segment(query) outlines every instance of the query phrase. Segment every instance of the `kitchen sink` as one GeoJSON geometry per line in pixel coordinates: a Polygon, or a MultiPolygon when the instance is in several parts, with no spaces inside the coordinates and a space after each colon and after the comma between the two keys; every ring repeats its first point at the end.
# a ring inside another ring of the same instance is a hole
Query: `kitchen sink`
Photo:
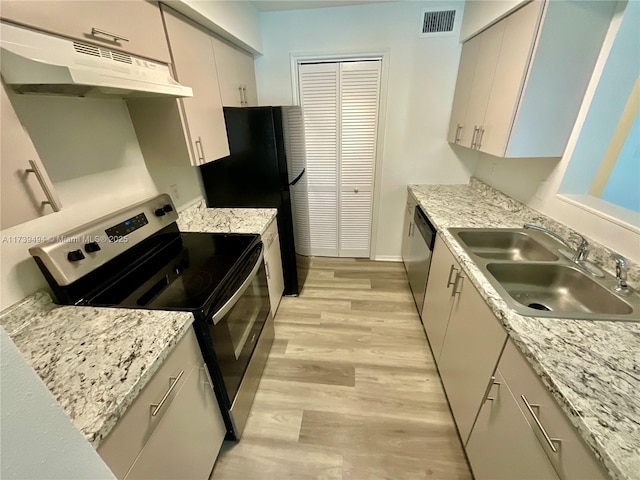
{"type": "Polygon", "coordinates": [[[543,264],[489,263],[486,269],[514,301],[520,304],[521,313],[539,316],[544,312],[551,312],[558,316],[589,314],[618,315],[630,315],[634,309],[625,301],[574,267],[565,265],[553,264],[543,264]]]}
{"type": "Polygon", "coordinates": [[[467,246],[470,251],[479,257],[498,260],[519,261],[553,261],[558,260],[558,257],[526,233],[521,231],[505,230],[474,230],[472,231],[461,231],[457,234],[462,243],[467,246]]]}
{"type": "Polygon", "coordinates": [[[565,246],[546,234],[532,229],[515,228],[475,229],[449,228],[450,232],[506,303],[516,312],[524,316],[597,320],[615,320],[640,322],[640,293],[633,291],[624,296],[612,290],[618,281],[611,275],[604,272],[599,276],[593,275],[583,266],[577,264],[559,253],[565,246]]]}

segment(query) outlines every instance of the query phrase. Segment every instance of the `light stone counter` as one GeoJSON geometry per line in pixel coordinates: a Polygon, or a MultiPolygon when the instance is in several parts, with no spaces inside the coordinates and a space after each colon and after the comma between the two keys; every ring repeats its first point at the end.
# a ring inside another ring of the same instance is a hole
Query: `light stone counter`
{"type": "MultiPolygon", "coordinates": [[[[449,248],[503,326],[558,402],[570,420],[614,479],[640,479],[640,323],[632,322],[594,321],[529,317],[518,315],[508,306],[447,229],[455,227],[466,228],[521,227],[526,222],[545,226],[567,237],[569,230],[564,226],[473,179],[470,185],[445,185],[409,186],[409,191],[427,214],[449,248]]],[[[610,251],[591,242],[594,247],[589,259],[611,271],[610,251]]],[[[629,276],[631,286],[639,287],[640,271],[637,265],[632,265],[629,276]]]]}
{"type": "Polygon", "coordinates": [[[75,425],[96,449],[194,322],[192,313],[106,308],[64,306],[55,305],[46,291],[39,291],[0,313],[0,322],[27,361],[38,374],[75,425]]]}
{"type": "Polygon", "coordinates": [[[262,234],[276,216],[278,210],[274,208],[207,208],[205,202],[201,201],[181,212],[177,223],[181,231],[190,232],[235,233],[249,233],[262,234]]]}

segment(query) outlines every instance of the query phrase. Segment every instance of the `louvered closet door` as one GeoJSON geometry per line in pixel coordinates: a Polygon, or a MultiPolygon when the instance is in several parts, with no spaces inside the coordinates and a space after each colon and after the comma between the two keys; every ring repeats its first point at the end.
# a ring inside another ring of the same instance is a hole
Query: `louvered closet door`
{"type": "MultiPolygon", "coordinates": [[[[339,148],[338,119],[339,107],[338,102],[339,64],[304,64],[299,67],[300,94],[304,120],[304,131],[306,150],[306,182],[294,191],[294,199],[296,206],[306,203],[307,212],[303,210],[295,216],[301,217],[307,214],[308,236],[308,255],[327,256],[338,256],[338,154],[339,148]]],[[[303,241],[300,247],[300,254],[306,249],[303,241]]],[[[298,232],[298,237],[302,241],[303,232],[298,232]]]]}
{"type": "Polygon", "coordinates": [[[306,184],[293,193],[296,204],[301,209],[294,214],[300,217],[299,224],[301,230],[308,226],[308,231],[297,231],[297,238],[302,239],[308,236],[308,251],[303,242],[299,245],[300,254],[307,250],[309,255],[356,257],[369,257],[377,124],[381,68],[381,60],[370,61],[312,64],[299,65],[300,94],[304,120],[304,140],[306,144],[306,184]]]}
{"type": "Polygon", "coordinates": [[[374,177],[374,168],[376,152],[377,124],[380,86],[381,61],[341,62],[340,89],[340,141],[339,164],[340,191],[339,198],[339,257],[369,257],[374,177]]]}

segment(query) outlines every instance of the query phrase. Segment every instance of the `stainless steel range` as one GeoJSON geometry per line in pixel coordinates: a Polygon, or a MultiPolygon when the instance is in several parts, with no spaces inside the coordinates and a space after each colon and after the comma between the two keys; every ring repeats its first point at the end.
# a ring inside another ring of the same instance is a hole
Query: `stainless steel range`
{"type": "Polygon", "coordinates": [[[189,311],[195,316],[194,327],[214,384],[214,389],[227,426],[227,439],[240,439],[274,336],[263,257],[263,246],[258,235],[180,232],[176,223],[178,216],[168,194],[156,197],[118,211],[56,237],[29,250],[43,273],[59,304],[189,311]]]}

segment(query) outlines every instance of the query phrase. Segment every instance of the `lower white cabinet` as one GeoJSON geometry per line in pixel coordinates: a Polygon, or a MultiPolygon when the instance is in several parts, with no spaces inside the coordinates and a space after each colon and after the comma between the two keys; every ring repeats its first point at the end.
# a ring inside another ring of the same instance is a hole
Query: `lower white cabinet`
{"type": "Polygon", "coordinates": [[[411,238],[414,233],[415,226],[413,221],[416,204],[409,193],[409,198],[406,206],[402,242],[401,256],[406,268],[410,253],[411,238]]]}
{"type": "Polygon", "coordinates": [[[190,329],[157,371],[107,437],[102,441],[97,451],[118,479],[185,479],[204,480],[208,478],[226,433],[226,428],[193,329],[190,329]]]}
{"type": "Polygon", "coordinates": [[[264,244],[264,261],[267,279],[268,289],[272,316],[275,316],[284,291],[284,282],[280,243],[277,227],[277,219],[274,219],[270,224],[262,235],[262,239],[264,244]]]}
{"type": "Polygon", "coordinates": [[[479,414],[466,447],[467,454],[476,480],[555,480],[559,478],[538,441],[527,420],[521,411],[515,398],[498,369],[495,374],[488,396],[479,414]]]}

